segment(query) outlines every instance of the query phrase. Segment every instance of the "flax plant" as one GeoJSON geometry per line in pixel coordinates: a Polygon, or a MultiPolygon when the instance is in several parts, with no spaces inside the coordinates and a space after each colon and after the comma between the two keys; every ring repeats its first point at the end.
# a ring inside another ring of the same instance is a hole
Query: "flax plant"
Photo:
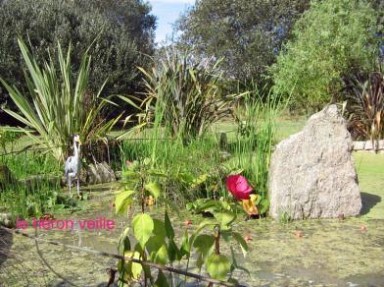
{"type": "Polygon", "coordinates": [[[205,66],[199,63],[195,63],[187,56],[172,55],[161,61],[159,65],[149,71],[139,68],[145,77],[146,93],[147,98],[144,102],[153,104],[154,102],[156,107],[151,107],[152,111],[162,110],[162,124],[173,137],[180,137],[185,146],[194,140],[203,136],[211,124],[230,115],[232,111],[233,96],[222,96],[220,89],[220,75],[218,72],[218,66],[220,61],[216,61],[213,65],[205,66]]]}
{"type": "Polygon", "coordinates": [[[378,147],[378,141],[384,137],[384,127],[383,123],[384,113],[384,74],[380,72],[371,73],[369,80],[363,83],[356,81],[351,81],[349,92],[350,92],[346,97],[346,114],[348,121],[350,131],[354,139],[359,139],[361,140],[370,139],[375,146],[376,152],[378,147]]]}
{"type": "Polygon", "coordinates": [[[117,118],[110,120],[100,117],[107,103],[112,103],[107,99],[102,99],[100,95],[105,83],[101,87],[97,94],[93,96],[88,92],[88,87],[91,59],[86,50],[82,58],[78,73],[73,72],[71,62],[71,46],[65,55],[59,43],[58,46],[58,67],[56,67],[55,62],[51,57],[40,67],[23,41],[19,39],[18,43],[27,68],[25,75],[30,100],[16,87],[10,85],[0,78],[1,82],[18,108],[20,113],[6,108],[3,110],[26,126],[20,129],[29,136],[34,144],[48,152],[52,153],[56,160],[62,161],[67,153],[70,144],[69,140],[73,134],[79,133],[85,144],[103,138],[119,119],[117,118]]]}

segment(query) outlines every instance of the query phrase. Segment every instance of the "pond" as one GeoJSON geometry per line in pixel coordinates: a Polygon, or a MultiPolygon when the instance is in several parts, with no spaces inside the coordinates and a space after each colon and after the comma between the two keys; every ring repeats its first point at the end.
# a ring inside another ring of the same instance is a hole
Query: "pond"
{"type": "MultiPolygon", "coordinates": [[[[243,271],[239,271],[234,275],[246,286],[383,286],[384,270],[384,220],[363,216],[357,218],[301,221],[285,224],[269,219],[238,221],[234,228],[247,237],[250,250],[244,260],[239,248],[237,261],[250,271],[249,275],[243,271]]],[[[101,256],[81,251],[72,250],[42,242],[38,243],[40,257],[34,241],[16,234],[9,238],[2,234],[3,247],[0,254],[7,254],[7,259],[0,261],[0,286],[71,286],[66,280],[80,286],[105,286],[108,279],[107,269],[116,267],[116,259],[101,256]]],[[[74,228],[45,230],[41,228],[36,230],[30,226],[24,232],[34,236],[36,231],[39,238],[111,253],[117,253],[117,245],[120,234],[128,225],[128,217],[116,216],[112,205],[116,186],[111,185],[96,186],[91,189],[91,200],[83,202],[84,208],[71,214],[58,215],[56,219],[79,220],[104,218],[112,220],[116,224],[113,229],[102,228],[98,230],[80,230],[76,224],[74,228]]],[[[171,214],[173,224],[177,232],[183,232],[185,219],[190,219],[196,225],[200,217],[192,217],[185,214],[171,214]]]]}

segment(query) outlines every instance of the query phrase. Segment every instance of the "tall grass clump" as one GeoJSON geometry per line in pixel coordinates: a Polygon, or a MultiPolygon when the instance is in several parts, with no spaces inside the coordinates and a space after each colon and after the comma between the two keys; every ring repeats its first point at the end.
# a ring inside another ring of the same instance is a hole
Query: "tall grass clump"
{"type": "Polygon", "coordinates": [[[122,146],[124,159],[130,161],[139,160],[145,158],[150,159],[151,164],[153,169],[159,171],[164,175],[161,181],[165,188],[166,194],[176,202],[182,205],[186,202],[201,197],[212,197],[214,192],[220,190],[218,185],[221,180],[220,157],[220,153],[219,146],[216,139],[211,136],[207,135],[199,139],[193,140],[189,145],[185,146],[181,141],[162,136],[151,130],[154,133],[148,133],[140,139],[125,140],[122,146]]]}
{"type": "Polygon", "coordinates": [[[233,144],[230,145],[231,151],[234,155],[229,164],[232,170],[240,171],[250,180],[261,199],[259,203],[260,207],[260,213],[266,213],[268,206],[268,183],[269,165],[273,147],[275,143],[275,121],[284,106],[270,94],[263,100],[257,89],[254,89],[240,102],[235,112],[235,118],[237,125],[236,138],[233,144]]]}
{"type": "Polygon", "coordinates": [[[31,138],[33,144],[52,154],[56,160],[63,161],[71,145],[70,140],[74,134],[79,133],[86,147],[89,142],[104,138],[106,134],[116,123],[117,119],[108,120],[101,116],[108,101],[101,98],[101,92],[105,82],[96,95],[90,94],[88,88],[91,60],[87,53],[84,54],[78,71],[74,72],[71,62],[71,47],[69,47],[66,56],[58,43],[58,67],[55,60],[51,58],[40,66],[23,41],[18,39],[19,46],[27,69],[25,77],[30,98],[17,88],[0,79],[19,111],[13,111],[4,107],[4,111],[22,123],[27,127],[19,129],[31,138]]]}

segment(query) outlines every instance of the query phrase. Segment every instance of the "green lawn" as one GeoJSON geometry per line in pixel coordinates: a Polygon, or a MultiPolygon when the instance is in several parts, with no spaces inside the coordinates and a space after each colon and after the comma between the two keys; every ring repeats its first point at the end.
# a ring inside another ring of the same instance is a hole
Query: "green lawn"
{"type": "Polygon", "coordinates": [[[355,164],[358,174],[359,180],[359,184],[361,189],[364,206],[363,211],[363,216],[369,218],[384,219],[384,200],[383,202],[384,194],[384,154],[377,154],[369,152],[359,152],[354,154],[355,164]]]}

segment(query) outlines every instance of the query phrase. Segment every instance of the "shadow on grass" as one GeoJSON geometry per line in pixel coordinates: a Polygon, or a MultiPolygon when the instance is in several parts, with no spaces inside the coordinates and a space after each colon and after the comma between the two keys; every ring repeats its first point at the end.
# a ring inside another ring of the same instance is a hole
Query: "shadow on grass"
{"type": "Polygon", "coordinates": [[[13,234],[8,231],[0,227],[0,268],[5,261],[6,261],[10,254],[10,250],[13,242],[13,234]]]}
{"type": "Polygon", "coordinates": [[[362,202],[362,206],[361,215],[365,215],[377,204],[382,200],[380,196],[363,192],[361,194],[362,202]]]}

